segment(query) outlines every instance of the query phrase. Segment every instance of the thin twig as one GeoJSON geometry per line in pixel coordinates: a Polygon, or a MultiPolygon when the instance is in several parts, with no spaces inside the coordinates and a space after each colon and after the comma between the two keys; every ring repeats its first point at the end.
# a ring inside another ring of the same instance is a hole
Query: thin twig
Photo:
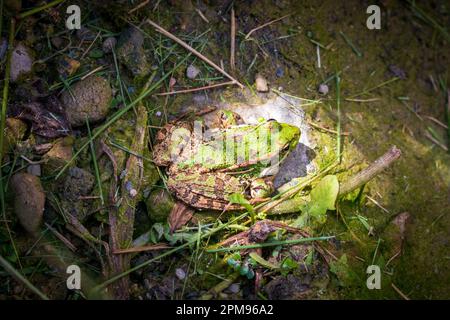
{"type": "Polygon", "coordinates": [[[391,283],[392,288],[404,299],[406,300],[410,300],[409,297],[407,297],[397,286],[396,287],[394,283],[391,283]]]}
{"type": "Polygon", "coordinates": [[[195,10],[203,20],[207,23],[209,23],[209,21],[206,17],[200,10],[196,8],[195,10]]]}
{"type": "Polygon", "coordinates": [[[355,99],[347,98],[344,100],[351,102],[355,102],[364,103],[377,101],[381,100],[378,98],[362,99],[355,99]]]}
{"type": "Polygon", "coordinates": [[[288,14],[286,15],[268,22],[264,24],[249,31],[245,37],[245,40],[249,40],[248,39],[252,33],[270,25],[287,17],[291,15],[292,14],[288,14]]]}
{"type": "Polygon", "coordinates": [[[378,207],[384,211],[385,212],[389,214],[390,214],[390,211],[385,208],[377,201],[371,197],[367,195],[366,197],[373,203],[378,207]]]}
{"type": "Polygon", "coordinates": [[[131,14],[136,11],[143,7],[150,2],[148,1],[150,0],[146,0],[144,1],[135,7],[129,10],[128,13],[129,14],[131,14]]]}
{"type": "Polygon", "coordinates": [[[29,16],[39,12],[57,5],[65,1],[66,0],[56,0],[44,5],[34,8],[24,12],[18,15],[17,19],[22,19],[29,16]]]}
{"type": "MultiPolygon", "coordinates": [[[[67,162],[55,177],[55,180],[59,178],[70,166],[73,162],[81,153],[84,149],[90,145],[90,141],[97,138],[99,136],[107,129],[127,112],[141,101],[148,95],[160,86],[163,82],[171,73],[166,73],[155,83],[141,92],[140,95],[129,104],[119,110],[106,122],[95,131],[94,131],[92,136],[88,141],[84,142],[74,154],[71,159],[67,162]]],[[[189,54],[180,61],[174,68],[175,70],[179,67],[189,58],[190,54],[189,54]]]]}
{"type": "Polygon", "coordinates": [[[230,66],[232,71],[234,72],[235,70],[235,47],[236,27],[236,21],[235,16],[234,5],[231,9],[231,34],[230,39],[231,37],[230,50],[230,66]]]}
{"type": "Polygon", "coordinates": [[[349,45],[353,52],[360,58],[362,57],[362,53],[356,47],[347,35],[346,35],[341,31],[339,32],[344,39],[347,44],[348,45],[349,45]]]}
{"type": "MultiPolygon", "coordinates": [[[[3,155],[4,147],[4,135],[5,129],[6,113],[9,91],[9,86],[11,66],[11,61],[15,31],[15,19],[11,18],[10,24],[8,44],[8,49],[4,81],[1,113],[0,126],[0,132],[2,133],[0,136],[0,164],[2,163],[4,154],[3,155]]],[[[5,192],[3,182],[3,170],[0,170],[0,201],[2,216],[4,220],[6,221],[6,213],[5,192]]],[[[7,231],[12,244],[13,250],[18,261],[20,268],[22,267],[19,255],[17,249],[13,240],[9,224],[5,222],[5,227],[7,231]]]]}
{"type": "Polygon", "coordinates": [[[0,255],[0,264],[10,275],[14,277],[19,281],[21,282],[27,287],[34,293],[44,300],[49,300],[49,298],[43,293],[38,289],[26,278],[18,271],[5,259],[0,255]]]}
{"type": "Polygon", "coordinates": [[[445,151],[449,151],[448,150],[447,146],[446,146],[435,138],[427,131],[426,131],[424,135],[430,140],[445,151]]]}
{"type": "Polygon", "coordinates": [[[376,86],[370,88],[359,93],[353,95],[347,98],[349,99],[354,98],[361,95],[366,94],[374,90],[384,86],[392,82],[399,80],[401,78],[395,77],[392,78],[376,86]]]}
{"type": "Polygon", "coordinates": [[[81,76],[80,80],[83,80],[90,76],[96,72],[101,70],[101,68],[102,70],[104,66],[100,66],[92,70],[82,77],[81,76]]]}
{"type": "Polygon", "coordinates": [[[431,116],[424,116],[427,118],[438,125],[445,129],[448,129],[448,126],[437,119],[431,116]]]}
{"type": "Polygon", "coordinates": [[[336,144],[337,142],[337,148],[336,152],[338,161],[340,164],[341,160],[341,115],[340,106],[341,102],[340,87],[340,76],[336,74],[336,95],[337,115],[337,125],[336,129],[337,133],[337,139],[336,144]]]}
{"type": "Polygon", "coordinates": [[[317,45],[316,48],[317,60],[317,64],[318,68],[321,68],[321,61],[320,50],[320,46],[317,45]]]}
{"type": "Polygon", "coordinates": [[[101,31],[99,31],[94,39],[86,50],[82,55],[80,59],[81,61],[85,56],[90,50],[97,40],[101,33],[101,31]]]}
{"type": "Polygon", "coordinates": [[[120,254],[131,253],[149,251],[151,251],[160,250],[173,248],[165,244],[151,244],[153,245],[148,245],[136,247],[127,248],[123,249],[118,249],[113,251],[114,254],[120,254]]]}
{"type": "Polygon", "coordinates": [[[238,85],[242,90],[244,87],[241,83],[221,68],[216,64],[202,54],[200,52],[193,48],[185,42],[166,30],[151,20],[147,18],[146,22],[153,26],[157,31],[176,42],[195,55],[210,65],[218,71],[228,78],[233,81],[233,83],[238,85]]]}
{"type": "Polygon", "coordinates": [[[46,227],[60,240],[73,252],[75,252],[77,249],[70,241],[55,229],[49,224],[47,223],[45,223],[46,227]]]}
{"type": "MultiPolygon", "coordinates": [[[[308,124],[320,130],[321,130],[334,134],[340,134],[335,130],[329,129],[321,126],[311,121],[308,121],[308,124]]],[[[348,136],[351,134],[348,132],[341,132],[340,135],[344,136],[348,136]]]]}
{"type": "Polygon", "coordinates": [[[178,94],[183,93],[187,93],[199,91],[208,89],[215,88],[228,85],[231,85],[235,83],[234,81],[229,81],[227,82],[221,83],[205,86],[194,88],[180,90],[176,91],[166,92],[162,93],[154,94],[154,96],[162,96],[178,94]]]}
{"type": "Polygon", "coordinates": [[[448,89],[447,92],[447,106],[446,110],[447,122],[447,137],[449,148],[447,149],[450,149],[450,89],[448,89]]]}
{"type": "Polygon", "coordinates": [[[95,148],[94,145],[94,140],[92,139],[92,135],[90,127],[89,122],[86,115],[86,123],[88,134],[90,141],[90,147],[93,165],[97,182],[97,186],[99,191],[100,201],[101,199],[101,205],[105,204],[103,193],[101,180],[98,163],[97,161],[95,148]]]}

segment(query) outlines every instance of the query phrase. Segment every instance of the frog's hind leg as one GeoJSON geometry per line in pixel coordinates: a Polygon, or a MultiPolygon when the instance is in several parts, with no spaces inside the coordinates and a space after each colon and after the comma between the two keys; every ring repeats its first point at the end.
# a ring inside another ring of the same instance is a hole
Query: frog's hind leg
{"type": "Polygon", "coordinates": [[[177,186],[177,188],[169,187],[170,191],[176,196],[176,198],[197,209],[204,210],[213,210],[224,211],[239,210],[243,208],[240,205],[232,204],[225,200],[216,198],[206,197],[204,195],[197,193],[186,186],[177,186]]]}

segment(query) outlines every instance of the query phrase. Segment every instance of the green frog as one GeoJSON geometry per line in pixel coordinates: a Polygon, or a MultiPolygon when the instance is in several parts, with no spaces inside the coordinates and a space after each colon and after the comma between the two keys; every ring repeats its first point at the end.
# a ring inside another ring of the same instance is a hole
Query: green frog
{"type": "Polygon", "coordinates": [[[169,123],[157,132],[153,153],[153,160],[156,165],[166,167],[168,176],[167,187],[174,196],[188,205],[200,210],[207,209],[225,211],[243,209],[241,205],[230,203],[230,195],[237,193],[241,194],[252,203],[262,202],[274,192],[273,183],[274,174],[279,165],[296,146],[299,140],[300,134],[299,128],[285,123],[281,123],[274,120],[262,120],[256,124],[245,124],[240,116],[230,111],[225,110],[218,113],[219,125],[214,128],[207,128],[201,121],[169,123]]]}

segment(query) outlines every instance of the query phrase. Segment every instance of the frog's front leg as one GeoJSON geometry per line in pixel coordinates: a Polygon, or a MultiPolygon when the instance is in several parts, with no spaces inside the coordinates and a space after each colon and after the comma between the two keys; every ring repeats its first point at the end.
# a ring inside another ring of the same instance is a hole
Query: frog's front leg
{"type": "Polygon", "coordinates": [[[223,129],[230,128],[228,127],[244,124],[242,117],[238,114],[232,111],[228,110],[219,110],[218,115],[219,127],[223,129]]]}

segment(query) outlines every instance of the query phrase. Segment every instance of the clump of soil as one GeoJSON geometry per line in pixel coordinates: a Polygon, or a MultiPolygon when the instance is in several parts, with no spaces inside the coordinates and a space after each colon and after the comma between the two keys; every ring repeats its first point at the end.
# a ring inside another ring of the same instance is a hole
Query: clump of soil
{"type": "Polygon", "coordinates": [[[119,39],[117,46],[117,53],[119,61],[127,67],[131,71],[134,76],[143,76],[149,72],[150,68],[149,60],[144,50],[143,43],[144,45],[144,38],[141,31],[133,27],[131,27],[122,32],[119,39]]]}
{"type": "Polygon", "coordinates": [[[82,126],[86,124],[86,119],[90,122],[98,122],[104,119],[108,113],[109,107],[112,97],[112,90],[107,80],[98,76],[91,76],[84,80],[80,81],[71,87],[70,91],[65,91],[61,96],[61,100],[66,112],[70,124],[74,127],[82,126]]]}
{"type": "Polygon", "coordinates": [[[31,234],[36,234],[39,229],[42,222],[45,200],[45,194],[40,181],[39,177],[26,173],[21,172],[12,176],[10,183],[14,194],[14,210],[23,228],[31,234]]]}

